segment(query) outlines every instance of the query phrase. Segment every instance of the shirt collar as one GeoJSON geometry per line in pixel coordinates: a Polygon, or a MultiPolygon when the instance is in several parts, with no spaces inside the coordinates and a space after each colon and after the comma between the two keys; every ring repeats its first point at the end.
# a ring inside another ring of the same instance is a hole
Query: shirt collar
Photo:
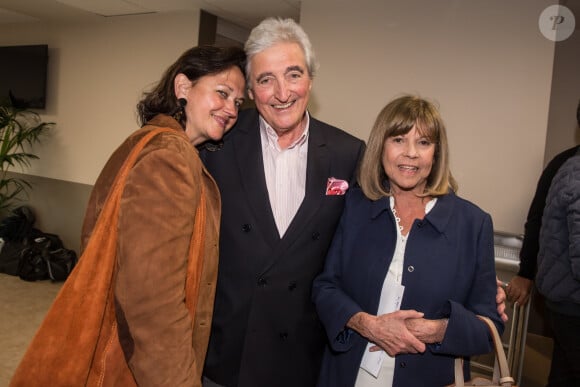
{"type": "MultiPolygon", "coordinates": [[[[260,130],[262,134],[262,138],[266,140],[268,145],[273,146],[277,149],[279,149],[278,142],[279,137],[275,131],[266,121],[260,114],[259,117],[259,124],[260,130]]],[[[301,136],[294,141],[287,149],[291,149],[297,146],[303,145],[307,141],[309,133],[309,127],[310,119],[308,111],[305,112],[306,118],[306,122],[305,126],[304,131],[301,136]]]]}
{"type": "MultiPolygon", "coordinates": [[[[425,217],[424,221],[426,221],[433,225],[440,233],[443,233],[450,221],[451,216],[453,212],[457,198],[454,192],[451,189],[448,194],[437,197],[437,201],[433,202],[433,206],[425,217]]],[[[390,208],[390,197],[385,196],[371,203],[371,216],[373,219],[379,216],[383,212],[390,208]]]]}

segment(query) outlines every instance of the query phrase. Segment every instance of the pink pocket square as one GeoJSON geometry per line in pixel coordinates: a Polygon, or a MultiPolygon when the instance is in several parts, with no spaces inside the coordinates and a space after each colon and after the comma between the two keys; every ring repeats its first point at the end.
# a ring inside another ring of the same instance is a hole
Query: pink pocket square
{"type": "Polygon", "coordinates": [[[348,189],[349,185],[347,181],[330,177],[327,182],[326,194],[327,196],[332,195],[344,195],[348,189]]]}

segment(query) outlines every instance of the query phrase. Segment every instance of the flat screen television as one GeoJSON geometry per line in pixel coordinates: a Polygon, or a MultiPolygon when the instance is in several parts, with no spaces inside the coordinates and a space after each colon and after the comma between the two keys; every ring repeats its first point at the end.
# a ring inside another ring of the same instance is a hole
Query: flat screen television
{"type": "Polygon", "coordinates": [[[13,106],[24,108],[37,108],[41,109],[45,108],[46,100],[47,69],[48,61],[48,45],[22,45],[20,46],[6,46],[0,47],[0,100],[2,103],[11,102],[13,106]]]}

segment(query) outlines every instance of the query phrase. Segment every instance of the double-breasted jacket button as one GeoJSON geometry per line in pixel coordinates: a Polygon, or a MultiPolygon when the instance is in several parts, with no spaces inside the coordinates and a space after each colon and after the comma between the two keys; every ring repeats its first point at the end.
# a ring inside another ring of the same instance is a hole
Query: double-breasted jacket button
{"type": "Polygon", "coordinates": [[[245,232],[249,232],[251,229],[252,228],[250,224],[243,224],[242,227],[242,231],[245,232]]]}
{"type": "Polygon", "coordinates": [[[410,265],[410,267],[409,265],[407,269],[410,273],[414,272],[415,268],[414,270],[414,266],[410,265]]]}
{"type": "Polygon", "coordinates": [[[288,338],[288,333],[286,332],[280,332],[279,335],[280,339],[283,340],[287,340],[288,338]]]}
{"type": "Polygon", "coordinates": [[[320,238],[320,233],[316,231],[317,232],[313,232],[311,236],[312,238],[312,240],[319,240],[320,238]]]}
{"type": "Polygon", "coordinates": [[[406,368],[406,362],[402,361],[404,362],[400,362],[399,366],[402,368],[406,368]]]}
{"type": "Polygon", "coordinates": [[[291,291],[295,290],[297,286],[297,282],[295,281],[291,281],[288,286],[288,289],[291,291]]]}
{"type": "Polygon", "coordinates": [[[258,286],[265,287],[267,285],[267,281],[264,277],[260,277],[257,282],[258,286]]]}

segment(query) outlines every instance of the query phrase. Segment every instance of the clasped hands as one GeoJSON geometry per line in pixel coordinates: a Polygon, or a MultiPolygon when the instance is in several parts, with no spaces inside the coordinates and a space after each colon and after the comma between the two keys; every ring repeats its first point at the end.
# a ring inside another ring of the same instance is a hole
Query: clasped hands
{"type": "Polygon", "coordinates": [[[413,310],[402,310],[377,316],[363,312],[359,312],[352,317],[346,325],[356,331],[370,341],[376,344],[370,350],[375,351],[383,350],[391,356],[403,353],[423,353],[426,349],[426,344],[441,342],[443,339],[447,325],[447,319],[429,320],[423,318],[424,314],[413,310]]]}
{"type": "MultiPolygon", "coordinates": [[[[392,356],[402,353],[423,353],[426,349],[426,344],[442,342],[447,328],[448,319],[429,320],[423,318],[424,314],[413,310],[400,310],[395,312],[376,316],[363,312],[358,312],[348,321],[347,326],[360,334],[375,344],[370,350],[375,351],[383,350],[392,356]]],[[[501,286],[502,282],[497,278],[497,287],[496,301],[498,312],[502,320],[506,322],[508,317],[505,311],[506,294],[501,286]]]]}

